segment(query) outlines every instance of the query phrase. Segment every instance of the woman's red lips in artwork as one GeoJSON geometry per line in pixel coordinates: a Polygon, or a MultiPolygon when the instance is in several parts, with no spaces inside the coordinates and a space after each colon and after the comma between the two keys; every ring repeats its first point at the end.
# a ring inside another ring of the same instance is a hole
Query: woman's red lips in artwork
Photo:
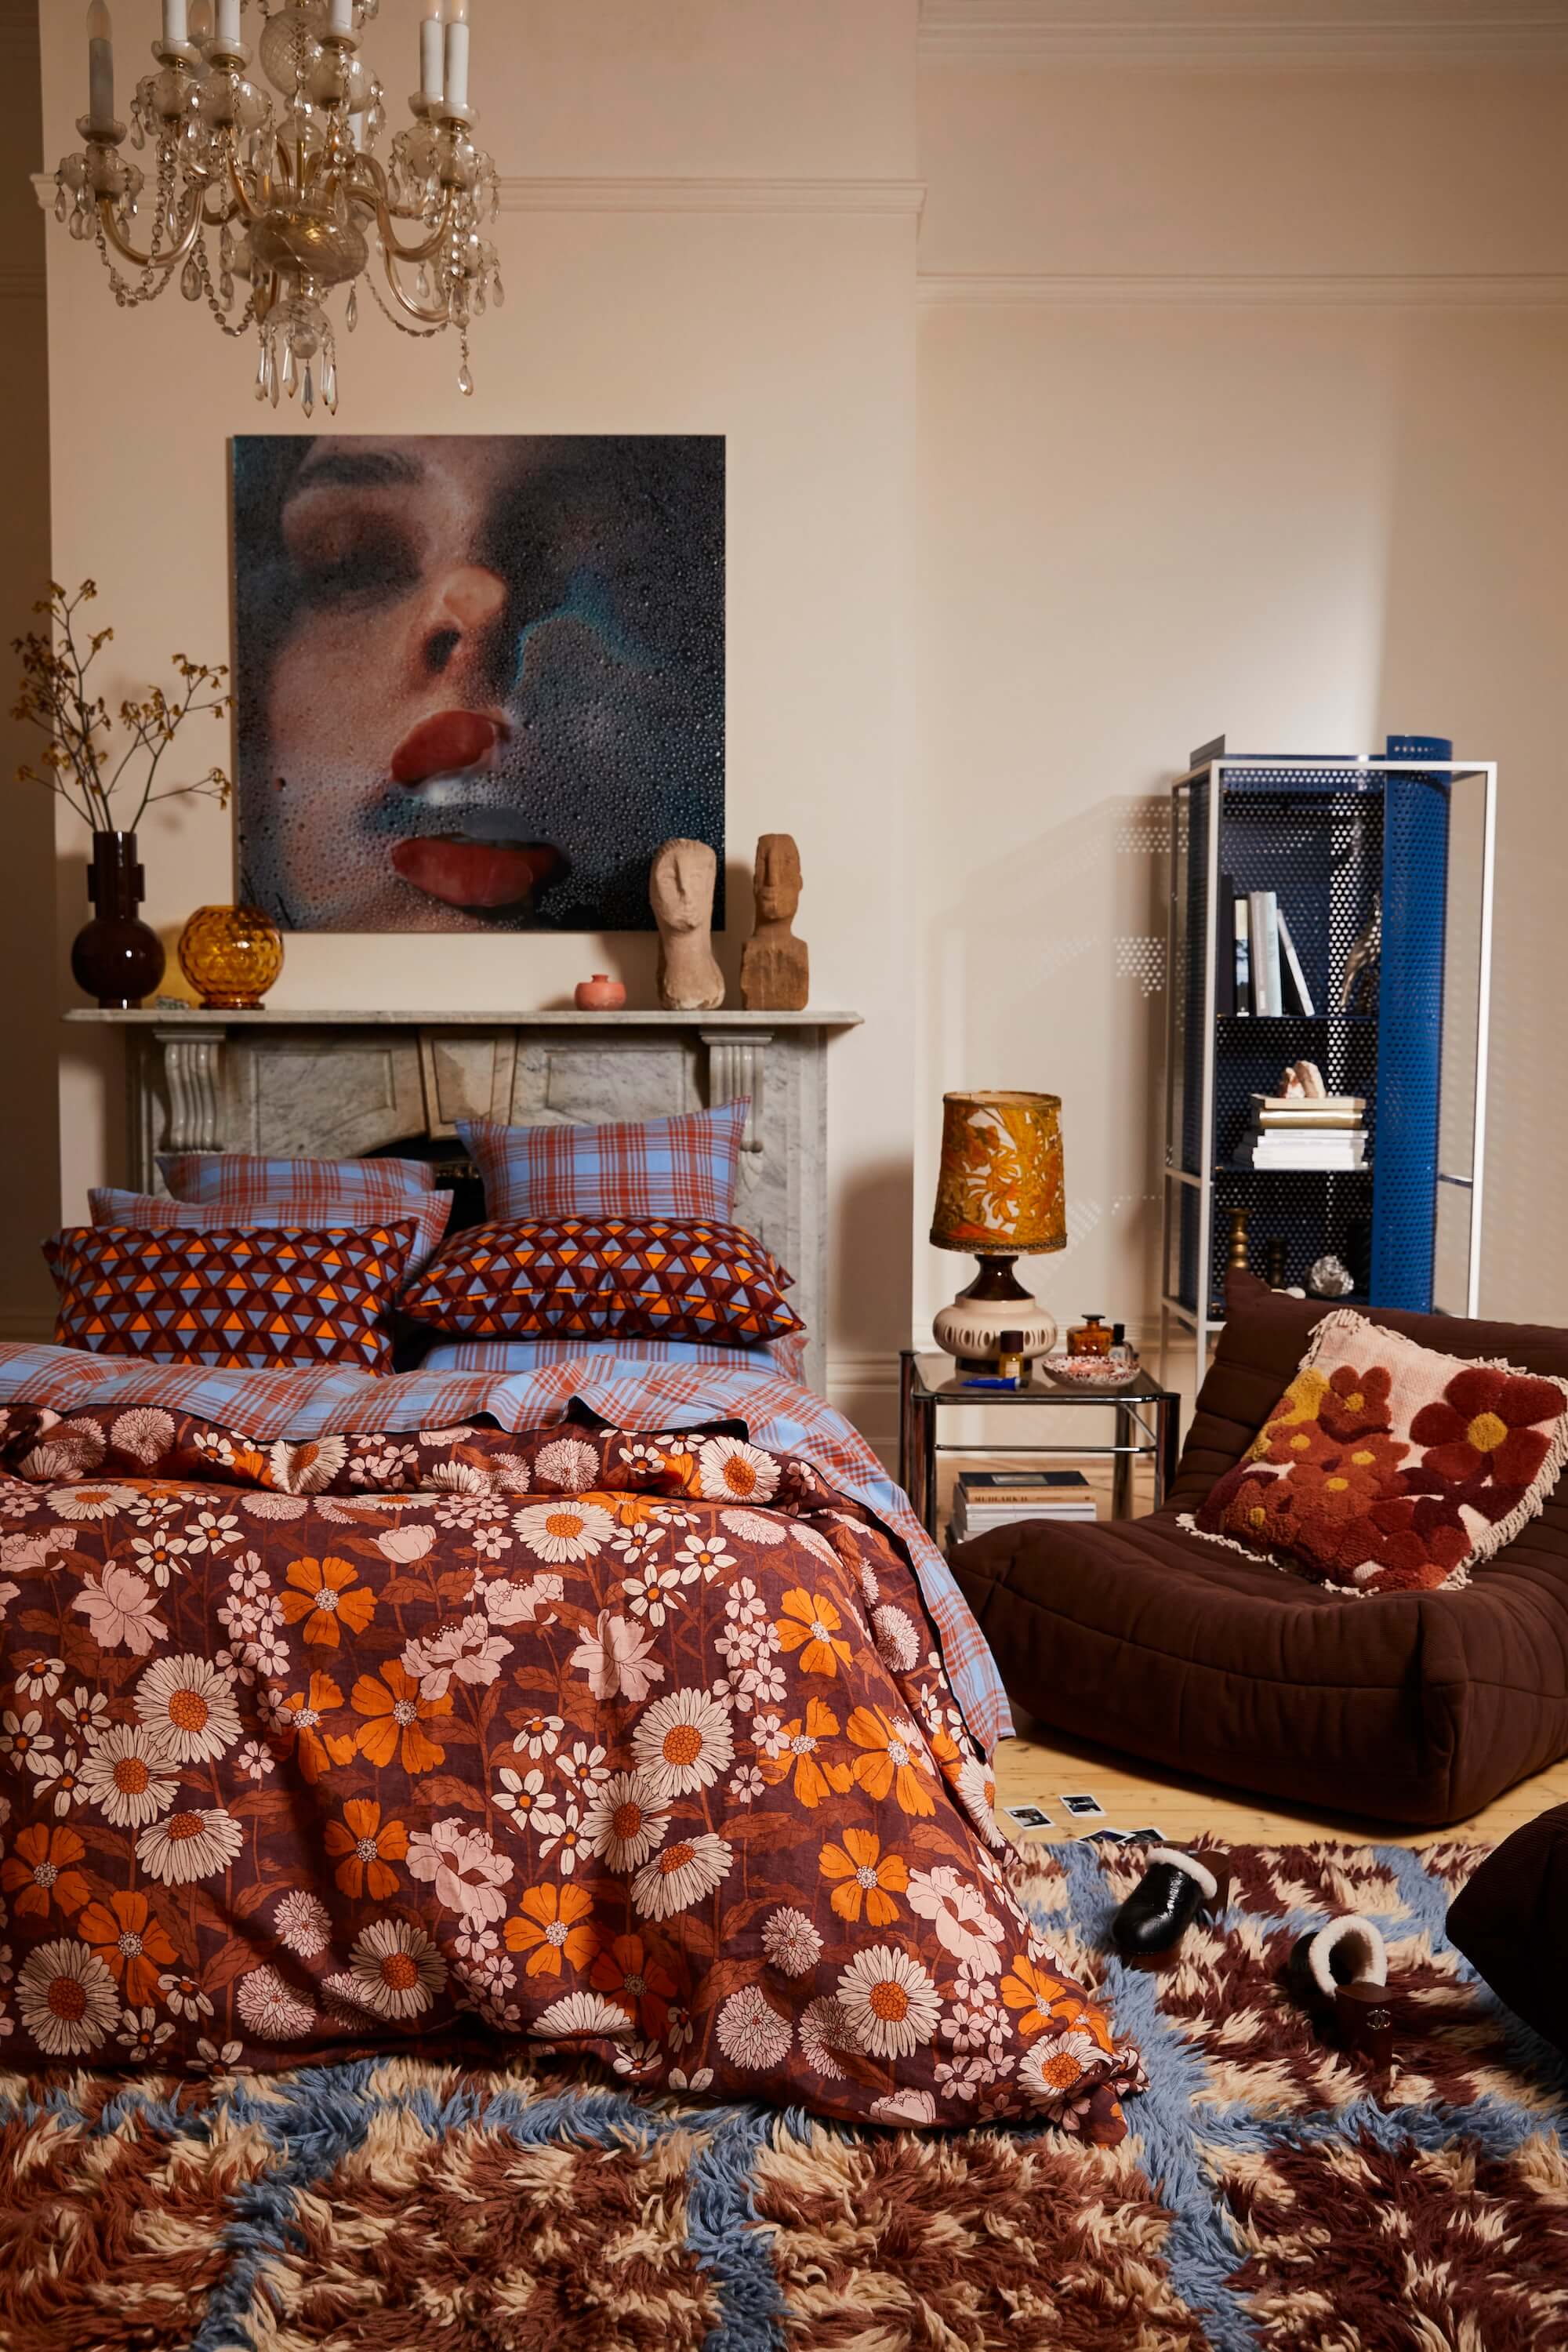
{"type": "Polygon", "coordinates": [[[416,786],[433,776],[476,767],[494,750],[503,731],[500,722],[480,712],[455,709],[435,714],[416,726],[393,755],[391,773],[395,782],[416,786]]]}
{"type": "MultiPolygon", "coordinates": [[[[459,830],[400,839],[391,850],[391,863],[400,877],[430,898],[458,908],[492,910],[520,905],[562,865],[559,853],[546,845],[500,840],[491,825],[480,838],[459,830]]],[[[481,766],[490,757],[506,731],[501,721],[479,712],[454,709],[431,715],[414,728],[394,754],[390,771],[395,782],[414,790],[437,777],[449,776],[481,766]]]]}
{"type": "Polygon", "coordinates": [[[458,908],[497,909],[521,903],[558,868],[562,861],[557,851],[544,845],[516,845],[473,839],[456,834],[405,838],[393,847],[390,862],[402,878],[432,898],[458,908]]]}

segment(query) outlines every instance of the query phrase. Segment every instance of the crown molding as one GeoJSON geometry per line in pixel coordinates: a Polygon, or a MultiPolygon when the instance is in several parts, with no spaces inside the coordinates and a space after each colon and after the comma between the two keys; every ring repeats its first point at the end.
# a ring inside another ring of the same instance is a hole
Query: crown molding
{"type": "Polygon", "coordinates": [[[1568,64],[1568,8],[1562,0],[1458,16],[1435,8],[1341,16],[1327,8],[1292,8],[1288,16],[1256,6],[1248,16],[1202,13],[1201,6],[1086,17],[1063,0],[922,0],[919,43],[921,60],[933,65],[1065,67],[1088,65],[1213,68],[1289,67],[1479,67],[1568,64]]]}
{"type": "MultiPolygon", "coordinates": [[[[503,213],[665,213],[722,215],[857,215],[921,218],[926,200],[925,184],[916,181],[809,178],[734,179],[658,177],[501,177],[500,204],[503,213]]],[[[48,209],[55,201],[56,179],[52,171],[30,175],[40,207],[48,209]]]]}
{"type": "Polygon", "coordinates": [[[1568,306],[1568,274],[1337,274],[1300,275],[1186,273],[1122,274],[935,273],[921,275],[917,289],[921,306],[1099,308],[1129,306],[1267,307],[1336,307],[1418,309],[1555,309],[1568,306]]]}

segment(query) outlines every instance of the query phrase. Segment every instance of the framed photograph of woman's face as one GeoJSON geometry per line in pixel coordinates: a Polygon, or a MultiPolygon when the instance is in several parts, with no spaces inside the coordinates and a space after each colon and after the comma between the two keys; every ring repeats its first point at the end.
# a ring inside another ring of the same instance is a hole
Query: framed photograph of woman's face
{"type": "Polygon", "coordinates": [[[238,853],[240,889],[286,930],[340,932],[647,930],[649,864],[668,838],[699,839],[724,858],[725,444],[721,436],[246,436],[233,442],[238,853]]]}

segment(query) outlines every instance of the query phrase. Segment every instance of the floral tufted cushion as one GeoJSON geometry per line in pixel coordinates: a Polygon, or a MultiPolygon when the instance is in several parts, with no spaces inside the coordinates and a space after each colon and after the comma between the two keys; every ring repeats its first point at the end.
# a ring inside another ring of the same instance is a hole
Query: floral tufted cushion
{"type": "Polygon", "coordinates": [[[1503,1362],[1473,1362],[1437,1352],[1347,1309],[1323,1318],[1294,1378],[1244,1458],[1223,1475],[1184,1526],[1353,1595],[1463,1585],[1472,1569],[1494,1556],[1539,1513],[1568,1455],[1568,1381],[1529,1374],[1503,1362]]]}

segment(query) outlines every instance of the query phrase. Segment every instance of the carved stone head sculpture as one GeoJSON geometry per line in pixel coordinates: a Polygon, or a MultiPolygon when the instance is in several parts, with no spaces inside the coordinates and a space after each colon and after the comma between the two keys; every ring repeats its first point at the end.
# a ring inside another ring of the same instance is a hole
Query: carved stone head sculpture
{"type": "Polygon", "coordinates": [[[710,1010],[723,1004],[724,981],[711,950],[711,919],[717,878],[717,855],[710,845],[691,839],[676,839],[664,843],[652,860],[648,894],[660,934],[658,989],[660,1005],[668,1010],[710,1010]]]}
{"type": "Polygon", "coordinates": [[[784,833],[763,835],[758,841],[753,877],[757,928],[742,952],[741,981],[742,1002],[748,1010],[805,1010],[809,998],[809,959],[806,945],[794,937],[792,927],[802,892],[801,861],[795,838],[784,833]]]}
{"type": "Polygon", "coordinates": [[[754,869],[754,888],[757,930],[774,924],[789,927],[798,911],[803,886],[802,868],[798,848],[794,837],[786,834],[764,834],[758,840],[754,869]]]}

